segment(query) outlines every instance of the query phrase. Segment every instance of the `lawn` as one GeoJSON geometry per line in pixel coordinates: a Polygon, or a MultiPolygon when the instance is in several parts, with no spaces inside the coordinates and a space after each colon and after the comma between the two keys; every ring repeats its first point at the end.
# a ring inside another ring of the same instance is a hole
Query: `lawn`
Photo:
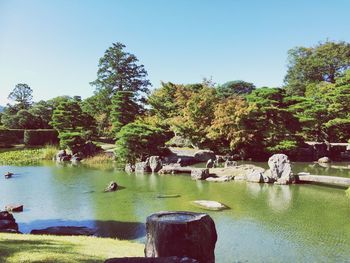
{"type": "Polygon", "coordinates": [[[107,238],[103,238],[79,236],[54,236],[36,235],[0,233],[0,262],[58,262],[103,262],[105,259],[115,257],[120,257],[143,256],[144,245],[137,243],[107,238]]]}

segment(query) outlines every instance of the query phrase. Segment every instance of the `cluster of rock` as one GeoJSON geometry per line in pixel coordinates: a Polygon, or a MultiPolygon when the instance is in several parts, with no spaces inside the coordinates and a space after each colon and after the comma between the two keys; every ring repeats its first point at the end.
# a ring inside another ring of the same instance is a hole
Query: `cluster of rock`
{"type": "Polygon", "coordinates": [[[18,230],[18,225],[15,220],[12,214],[6,211],[1,211],[0,214],[0,232],[13,233],[20,233],[18,230]]]}
{"type": "Polygon", "coordinates": [[[97,146],[93,143],[89,141],[85,143],[80,152],[73,154],[69,153],[65,150],[61,150],[53,157],[53,161],[60,162],[68,162],[77,163],[81,161],[84,158],[88,156],[92,156],[101,151],[101,147],[97,146]]]}

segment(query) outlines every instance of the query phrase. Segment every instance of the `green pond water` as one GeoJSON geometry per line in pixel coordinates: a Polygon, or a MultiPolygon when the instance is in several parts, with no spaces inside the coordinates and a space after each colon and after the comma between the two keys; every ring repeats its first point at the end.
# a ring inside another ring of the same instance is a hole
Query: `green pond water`
{"type": "MultiPolygon", "coordinates": [[[[218,234],[218,241],[216,245],[216,262],[350,262],[350,202],[343,189],[308,184],[282,186],[240,182],[213,183],[202,181],[193,181],[186,175],[169,176],[128,174],[111,167],[104,166],[97,169],[80,166],[58,165],[49,163],[38,166],[0,166],[0,175],[8,171],[15,172],[15,177],[7,180],[0,176],[0,209],[10,203],[24,203],[24,212],[15,214],[21,232],[28,233],[33,229],[62,225],[94,227],[98,236],[114,237],[141,242],[145,241],[145,221],[147,216],[155,212],[173,210],[207,212],[214,219],[218,234]],[[230,210],[218,211],[207,211],[193,205],[191,201],[203,199],[218,201],[228,206],[230,210]],[[103,193],[103,190],[112,179],[122,186],[117,192],[103,193]],[[178,198],[157,198],[161,194],[168,195],[179,194],[178,198]]],[[[350,177],[350,170],[347,165],[339,164],[334,167],[323,167],[313,164],[300,163],[294,165],[294,171],[306,171],[315,174],[333,175],[350,177]]]]}

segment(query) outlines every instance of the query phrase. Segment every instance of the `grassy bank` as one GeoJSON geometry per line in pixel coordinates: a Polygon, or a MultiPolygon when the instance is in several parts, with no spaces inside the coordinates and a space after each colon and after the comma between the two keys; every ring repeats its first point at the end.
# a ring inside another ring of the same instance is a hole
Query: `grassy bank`
{"type": "Polygon", "coordinates": [[[53,156],[57,153],[58,149],[54,146],[47,146],[43,148],[32,149],[10,150],[11,151],[0,152],[0,165],[27,165],[34,164],[38,163],[43,160],[51,160],[53,156]]]}
{"type": "Polygon", "coordinates": [[[0,233],[0,262],[72,262],[103,262],[106,258],[118,257],[143,256],[143,251],[144,245],[127,241],[123,241],[107,238],[103,238],[76,236],[56,236],[34,235],[8,234],[0,233]]]}

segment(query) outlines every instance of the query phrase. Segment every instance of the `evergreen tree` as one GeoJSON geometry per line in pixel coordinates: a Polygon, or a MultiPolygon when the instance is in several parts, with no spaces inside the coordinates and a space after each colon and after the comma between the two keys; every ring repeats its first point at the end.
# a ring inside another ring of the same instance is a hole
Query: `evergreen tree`
{"type": "Polygon", "coordinates": [[[112,101],[112,107],[111,116],[113,128],[113,132],[114,134],[118,133],[123,126],[134,121],[136,116],[140,113],[140,109],[139,105],[135,102],[134,93],[129,91],[119,91],[113,96],[112,101]]]}

